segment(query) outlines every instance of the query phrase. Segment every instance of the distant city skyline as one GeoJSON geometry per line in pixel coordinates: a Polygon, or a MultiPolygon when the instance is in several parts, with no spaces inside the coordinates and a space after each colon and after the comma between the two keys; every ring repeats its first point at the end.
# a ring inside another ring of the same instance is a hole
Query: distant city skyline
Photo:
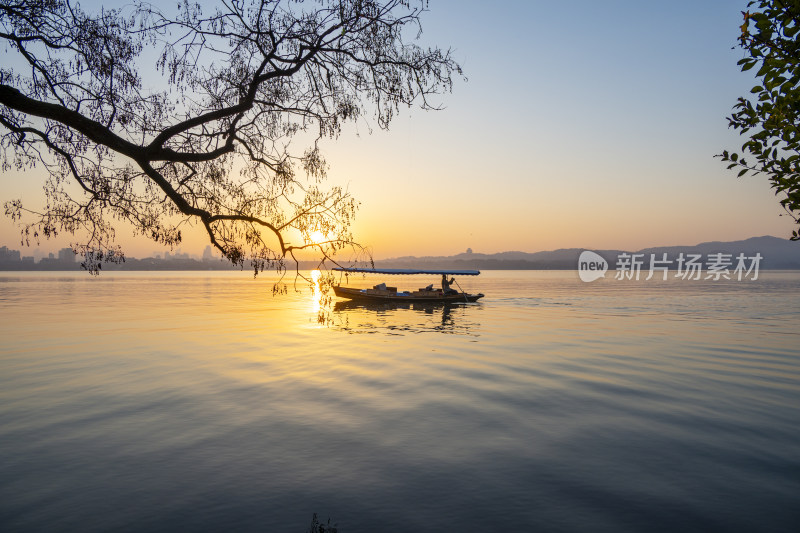
{"type": "Polygon", "coordinates": [[[37,248],[32,254],[28,255],[24,253],[28,249],[14,249],[7,246],[0,246],[0,263],[7,262],[27,262],[29,261],[38,262],[44,259],[61,262],[61,263],[76,262],[77,256],[71,248],[66,247],[60,249],[56,252],[43,251],[37,248]]]}
{"type": "MultiPolygon", "coordinates": [[[[16,248],[12,246],[4,245],[0,245],[0,262],[9,261],[21,261],[25,258],[31,258],[36,262],[45,259],[76,262],[79,261],[79,256],[69,247],[64,247],[52,252],[50,248],[44,249],[39,247],[33,248],[22,246],[16,248]]],[[[218,259],[221,255],[213,253],[211,247],[207,245],[200,253],[193,253],[183,252],[181,248],[170,250],[155,251],[150,255],[140,257],[138,256],[130,256],[135,258],[179,259],[218,259]]]]}

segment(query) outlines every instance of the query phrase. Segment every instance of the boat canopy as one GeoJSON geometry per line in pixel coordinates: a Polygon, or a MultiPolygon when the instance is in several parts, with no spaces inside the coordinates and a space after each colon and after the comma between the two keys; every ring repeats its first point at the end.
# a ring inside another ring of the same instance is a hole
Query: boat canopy
{"type": "Polygon", "coordinates": [[[356,268],[335,267],[331,269],[334,271],[349,273],[370,273],[377,274],[400,275],[415,275],[419,274],[434,275],[446,275],[477,276],[481,272],[477,270],[431,270],[409,269],[378,269],[356,268]]]}

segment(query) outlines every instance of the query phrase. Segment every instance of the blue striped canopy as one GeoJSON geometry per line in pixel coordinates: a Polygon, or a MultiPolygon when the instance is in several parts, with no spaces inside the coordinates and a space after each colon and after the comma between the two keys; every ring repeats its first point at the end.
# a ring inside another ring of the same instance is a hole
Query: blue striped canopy
{"type": "Polygon", "coordinates": [[[366,273],[377,274],[400,275],[415,275],[419,274],[436,275],[450,275],[477,276],[481,272],[477,270],[430,270],[408,269],[378,269],[356,268],[335,267],[331,269],[334,271],[349,273],[366,273]]]}

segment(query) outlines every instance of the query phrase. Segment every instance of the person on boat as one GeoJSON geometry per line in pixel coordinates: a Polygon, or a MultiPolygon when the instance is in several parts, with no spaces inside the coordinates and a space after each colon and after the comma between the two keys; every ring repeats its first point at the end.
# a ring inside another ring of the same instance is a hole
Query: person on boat
{"type": "Polygon", "coordinates": [[[455,282],[455,278],[453,276],[448,282],[446,274],[442,274],[442,286],[443,294],[447,295],[450,294],[455,294],[458,292],[450,287],[455,282]]]}

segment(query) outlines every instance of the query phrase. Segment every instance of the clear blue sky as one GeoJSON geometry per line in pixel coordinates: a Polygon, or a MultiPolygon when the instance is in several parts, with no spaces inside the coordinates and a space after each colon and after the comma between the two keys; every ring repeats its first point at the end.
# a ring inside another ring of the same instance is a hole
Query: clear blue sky
{"type": "MultiPolygon", "coordinates": [[[[346,184],[362,205],[356,228],[363,241],[373,245],[375,256],[450,254],[473,248],[476,252],[531,251],[568,247],[639,249],[646,246],[691,244],[711,240],[732,240],[767,234],[788,237],[792,226],[764,178],[737,178],[713,155],[740,146],[743,140],[727,128],[726,118],[739,95],[747,95],[754,79],[735,65],[743,52],[733,49],[746,1],[720,0],[658,2],[628,1],[509,1],[495,2],[432,0],[423,21],[423,42],[452,47],[469,80],[456,82],[453,93],[440,98],[444,111],[404,110],[388,132],[376,130],[370,135],[364,124],[346,129],[339,140],[324,143],[332,182],[346,184]]],[[[131,255],[147,255],[158,246],[120,234],[131,255]]],[[[1,221],[2,242],[17,242],[9,220],[1,221]]],[[[190,236],[183,250],[198,253],[206,243],[190,236]]],[[[8,179],[2,181],[3,200],[20,188],[8,179]]]]}
{"type": "Polygon", "coordinates": [[[432,2],[423,38],[451,44],[469,79],[442,101],[448,108],[440,113],[411,113],[388,134],[379,132],[357,144],[345,139],[339,147],[352,159],[360,151],[365,157],[333,165],[334,175],[358,174],[351,189],[365,197],[361,220],[367,229],[375,227],[376,256],[393,255],[396,243],[409,253],[454,253],[469,247],[488,252],[516,249],[530,251],[563,247],[628,248],[744,238],[763,234],[788,235],[791,226],[764,178],[737,178],[712,156],[743,141],[727,127],[726,118],[738,95],[748,94],[754,80],[735,65],[743,52],[733,49],[745,2],[725,1],[642,2],[638,1],[500,2],[432,2]],[[448,199],[448,208],[419,209],[410,221],[386,228],[381,219],[404,220],[405,207],[418,198],[448,199]],[[399,185],[387,188],[381,177],[388,175],[399,185]]]}

